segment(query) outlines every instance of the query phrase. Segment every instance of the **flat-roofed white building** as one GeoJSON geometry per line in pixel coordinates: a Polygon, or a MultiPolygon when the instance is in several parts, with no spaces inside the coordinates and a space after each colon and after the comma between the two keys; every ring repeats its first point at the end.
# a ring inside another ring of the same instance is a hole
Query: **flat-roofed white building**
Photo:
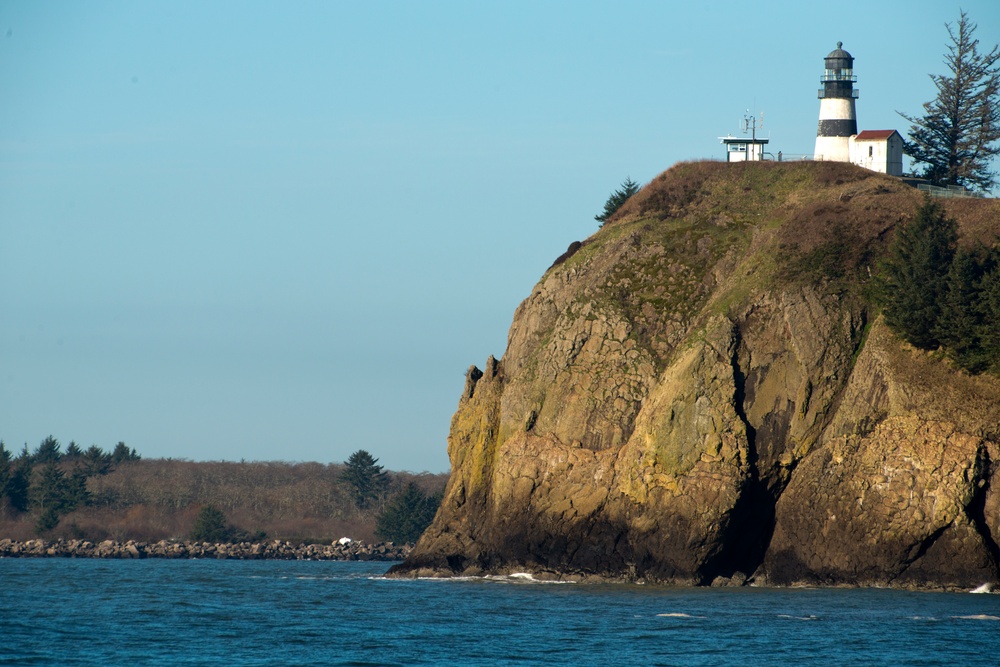
{"type": "Polygon", "coordinates": [[[727,162],[756,161],[760,161],[764,159],[764,147],[770,140],[766,138],[732,137],[731,135],[726,137],[720,137],[720,142],[726,145],[727,162]]]}

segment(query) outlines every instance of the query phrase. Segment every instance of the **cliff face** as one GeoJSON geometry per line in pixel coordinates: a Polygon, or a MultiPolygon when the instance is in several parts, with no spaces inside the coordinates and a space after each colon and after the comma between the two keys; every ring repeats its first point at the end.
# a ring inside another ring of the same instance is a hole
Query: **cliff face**
{"type": "MultiPolygon", "coordinates": [[[[970,586],[1000,580],[1000,380],[990,376],[968,377],[933,355],[911,350],[874,318],[864,297],[874,259],[893,226],[913,214],[921,195],[892,179],[841,164],[698,163],[677,165],[634,196],[610,223],[551,268],[516,312],[504,358],[470,370],[448,440],[453,473],[436,519],[396,574],[476,574],[525,570],[561,577],[591,576],[682,583],[744,582],[970,586]]],[[[1000,231],[1000,205],[985,200],[948,205],[969,240],[1000,231]]]]}

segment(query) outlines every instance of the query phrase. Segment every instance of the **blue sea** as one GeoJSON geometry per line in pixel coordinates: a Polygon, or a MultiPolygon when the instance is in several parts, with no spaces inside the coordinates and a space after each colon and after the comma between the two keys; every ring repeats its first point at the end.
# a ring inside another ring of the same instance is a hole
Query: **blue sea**
{"type": "Polygon", "coordinates": [[[524,577],[453,580],[388,580],[381,577],[387,563],[287,561],[0,559],[0,665],[583,665],[997,665],[1000,661],[1000,594],[925,593],[862,589],[697,589],[632,585],[540,583],[524,577]]]}

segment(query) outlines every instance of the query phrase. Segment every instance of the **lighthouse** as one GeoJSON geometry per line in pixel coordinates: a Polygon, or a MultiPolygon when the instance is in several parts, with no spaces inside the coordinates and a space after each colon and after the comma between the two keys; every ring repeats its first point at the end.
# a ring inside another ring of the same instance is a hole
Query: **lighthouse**
{"type": "Polygon", "coordinates": [[[853,56],[842,48],[842,42],[837,42],[837,48],[825,57],[825,70],[821,80],[823,86],[818,92],[820,103],[819,121],[814,154],[815,160],[851,162],[850,143],[851,137],[858,134],[855,101],[858,97],[858,92],[853,85],[857,79],[853,72],[853,56]]]}

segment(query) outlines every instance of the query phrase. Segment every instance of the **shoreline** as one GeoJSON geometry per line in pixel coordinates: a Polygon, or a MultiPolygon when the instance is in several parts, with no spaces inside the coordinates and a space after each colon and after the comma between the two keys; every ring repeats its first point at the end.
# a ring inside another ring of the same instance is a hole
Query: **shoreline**
{"type": "Polygon", "coordinates": [[[901,584],[887,579],[861,579],[854,581],[821,581],[805,578],[779,584],[770,581],[765,577],[753,577],[735,576],[731,578],[717,577],[710,583],[696,583],[693,579],[681,577],[662,579],[606,574],[562,571],[524,567],[505,567],[490,569],[468,568],[461,572],[438,567],[407,567],[405,562],[391,567],[385,576],[391,579],[509,578],[556,584],[601,584],[680,588],[737,588],[834,590],[839,589],[879,589],[920,592],[989,594],[1000,595],[1000,580],[987,580],[975,585],[961,585],[957,583],[930,580],[901,584]]]}
{"type": "Polygon", "coordinates": [[[315,560],[338,561],[404,561],[411,549],[411,545],[396,545],[391,542],[371,544],[355,541],[349,543],[315,544],[294,543],[277,539],[258,542],[220,543],[162,540],[155,542],[129,541],[48,540],[38,539],[23,541],[1,539],[0,544],[0,558],[87,558],[110,559],[189,559],[206,558],[242,560],[315,560]]]}

